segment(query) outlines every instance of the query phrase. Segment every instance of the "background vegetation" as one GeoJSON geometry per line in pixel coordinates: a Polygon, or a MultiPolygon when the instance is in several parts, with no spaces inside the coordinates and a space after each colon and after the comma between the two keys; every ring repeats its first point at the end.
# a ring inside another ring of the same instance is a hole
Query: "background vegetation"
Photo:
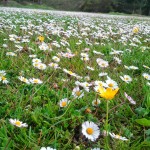
{"type": "MultiPolygon", "coordinates": [[[[150,15],[150,0],[13,0],[15,1],[7,0],[0,0],[2,5],[9,6],[11,5],[12,7],[12,3],[16,6],[20,5],[25,6],[29,6],[34,7],[33,4],[37,4],[39,5],[46,6],[43,8],[48,8],[48,9],[52,7],[55,9],[62,10],[81,11],[92,12],[104,12],[102,13],[115,12],[131,14],[150,15]]],[[[36,5],[36,9],[38,6],[36,5]]]]}

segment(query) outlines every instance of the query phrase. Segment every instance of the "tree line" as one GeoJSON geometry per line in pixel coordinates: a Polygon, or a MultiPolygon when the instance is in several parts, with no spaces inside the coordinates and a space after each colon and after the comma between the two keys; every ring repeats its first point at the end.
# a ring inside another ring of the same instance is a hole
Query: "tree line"
{"type": "MultiPolygon", "coordinates": [[[[26,3],[30,2],[31,3],[44,4],[52,7],[57,9],[64,10],[84,11],[87,12],[104,12],[102,13],[115,12],[131,14],[150,15],[150,0],[13,0],[19,3],[26,3]]],[[[0,0],[6,5],[11,0],[0,0]]]]}

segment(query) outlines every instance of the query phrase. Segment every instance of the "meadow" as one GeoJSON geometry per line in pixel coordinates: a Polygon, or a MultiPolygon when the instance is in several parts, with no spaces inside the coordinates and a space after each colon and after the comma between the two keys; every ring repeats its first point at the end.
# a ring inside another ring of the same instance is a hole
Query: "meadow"
{"type": "Polygon", "coordinates": [[[3,150],[97,150],[121,150],[146,150],[150,149],[150,49],[150,18],[131,16],[119,16],[107,15],[77,14],[72,12],[72,16],[68,13],[42,10],[20,9],[12,9],[0,8],[0,149],[3,150]]]}

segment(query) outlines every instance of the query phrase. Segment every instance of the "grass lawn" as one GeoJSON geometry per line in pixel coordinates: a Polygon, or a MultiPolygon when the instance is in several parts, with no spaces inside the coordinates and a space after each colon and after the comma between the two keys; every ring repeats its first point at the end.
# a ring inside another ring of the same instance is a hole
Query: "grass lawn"
{"type": "Polygon", "coordinates": [[[146,150],[150,149],[150,56],[150,20],[136,17],[113,16],[87,17],[83,16],[77,17],[65,16],[61,14],[55,14],[48,12],[26,9],[27,10],[18,9],[11,11],[0,8],[0,150],[50,150],[46,147],[59,150],[96,150],[100,148],[106,150],[110,149],[115,150],[146,150]]]}

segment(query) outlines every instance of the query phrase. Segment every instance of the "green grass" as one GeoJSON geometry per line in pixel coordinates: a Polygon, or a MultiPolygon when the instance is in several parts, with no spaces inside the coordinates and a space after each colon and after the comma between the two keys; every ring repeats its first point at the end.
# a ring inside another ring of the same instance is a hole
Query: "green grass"
{"type": "Polygon", "coordinates": [[[46,13],[37,13],[7,12],[0,11],[2,26],[0,29],[0,70],[6,70],[6,77],[9,83],[4,85],[0,80],[0,149],[5,150],[39,150],[42,146],[47,147],[49,146],[58,150],[71,150],[79,146],[81,150],[90,150],[95,147],[105,149],[107,149],[105,138],[103,134],[105,128],[106,114],[106,100],[98,96],[102,103],[97,107],[92,106],[92,102],[97,96],[97,94],[91,86],[90,92],[86,92],[83,88],[84,96],[80,99],[75,99],[72,95],[72,91],[75,86],[76,78],[68,75],[63,71],[63,67],[83,77],[83,78],[78,80],[82,82],[87,81],[84,79],[85,75],[90,77],[89,84],[97,80],[104,81],[108,78],[97,76],[101,72],[107,72],[109,77],[118,83],[119,91],[115,97],[109,103],[109,131],[127,138],[129,141],[124,141],[113,139],[109,136],[109,147],[114,150],[125,150],[129,149],[134,150],[148,150],[150,147],[150,136],[149,125],[142,122],[138,123],[138,119],[146,118],[150,122],[150,98],[148,82],[142,75],[142,73],[149,73],[149,69],[144,68],[143,65],[149,66],[150,62],[149,48],[150,44],[145,40],[149,39],[149,33],[143,28],[136,34],[132,34],[132,30],[134,26],[142,24],[146,28],[150,27],[149,21],[143,20],[136,18],[132,20],[121,18],[92,18],[85,20],[89,25],[86,26],[82,19],[78,18],[57,16],[46,13]],[[101,134],[95,142],[86,139],[82,132],[82,123],[86,121],[91,121],[99,126],[101,134]],[[52,57],[61,52],[66,52],[68,47],[76,56],[71,59],[61,57],[58,63],[61,69],[55,70],[47,65],[51,62],[53,62],[52,57]],[[45,70],[39,70],[32,65],[32,58],[28,57],[32,54],[36,54],[41,61],[48,66],[45,70]],[[22,75],[27,78],[37,78],[42,80],[43,84],[25,84],[17,78],[22,75]],[[45,36],[44,42],[50,45],[53,51],[43,51],[39,49],[40,42],[37,41],[39,35],[45,36]],[[122,55],[117,55],[123,62],[119,65],[113,59],[113,55],[110,56],[111,48],[124,51],[122,55]],[[19,128],[9,123],[10,118],[14,119],[16,118],[23,122],[28,124],[28,128],[19,128]],[[54,34],[52,30],[63,28],[59,30],[64,31],[69,30],[69,26],[72,26],[72,33],[70,37],[65,36],[62,31],[59,36],[54,34]],[[97,57],[109,61],[109,66],[106,68],[100,68],[96,61],[97,57]],[[86,62],[82,61],[80,55],[86,47],[91,50],[88,52],[90,60],[86,62]],[[71,101],[66,108],[60,108],[59,103],[62,98],[67,98],[71,101]],[[126,74],[132,76],[132,82],[128,84],[120,79],[120,76],[126,74]],[[124,96],[125,91],[136,101],[136,105],[132,105],[124,96]],[[99,37],[93,38],[101,29],[103,34],[108,33],[106,38],[99,37]],[[130,66],[137,66],[139,70],[126,70],[123,65],[130,66]],[[135,37],[142,43],[137,43],[137,47],[130,45],[135,37]],[[86,32],[90,34],[86,37],[81,33],[87,26],[91,29],[86,32]],[[18,35],[14,42],[8,40],[11,34],[18,35]],[[26,43],[14,43],[27,37],[30,41],[26,43]],[[16,44],[25,48],[21,51],[16,53],[16,44]],[[61,46],[58,48],[52,45],[52,41],[57,41],[61,46]],[[127,36],[127,40],[124,44],[119,41],[123,36],[127,36]],[[63,46],[60,42],[62,39],[68,42],[69,46],[63,46]],[[6,52],[15,52],[18,56],[7,56],[6,52]],[[119,28],[123,28],[126,33],[118,34],[119,28]],[[96,69],[92,72],[86,68],[88,65],[96,69]],[[101,52],[104,56],[94,54],[93,50],[101,52]],[[21,25],[27,27],[27,31],[21,30],[21,25]],[[112,28],[112,32],[117,34],[111,34],[109,29],[110,25],[112,28]],[[92,45],[86,44],[87,37],[92,45]],[[81,45],[76,44],[79,40],[83,41],[81,45]],[[91,109],[90,113],[85,112],[87,108],[91,109]],[[147,47],[147,49],[143,52],[141,47],[147,47]],[[7,49],[2,45],[7,44],[7,49]],[[131,52],[125,50],[130,48],[131,52]],[[119,26],[119,22],[124,24],[119,26]],[[96,42],[100,43],[98,45],[94,44],[96,42]],[[66,83],[62,79],[68,80],[66,83]],[[54,87],[55,83],[59,87],[54,87]],[[12,25],[16,27],[11,29],[12,25]],[[49,25],[50,29],[46,29],[49,25]]]}

